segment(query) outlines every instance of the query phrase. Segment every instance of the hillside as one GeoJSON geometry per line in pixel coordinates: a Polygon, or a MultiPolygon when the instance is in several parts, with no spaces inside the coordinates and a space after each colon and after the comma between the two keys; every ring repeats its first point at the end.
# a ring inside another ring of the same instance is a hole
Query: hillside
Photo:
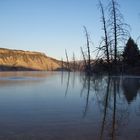
{"type": "Polygon", "coordinates": [[[2,48],[0,48],[0,71],[13,70],[43,70],[41,71],[48,70],[55,70],[60,68],[61,66],[61,62],[57,60],[47,56],[45,54],[38,52],[25,51],[19,50],[13,50],[2,48]]]}

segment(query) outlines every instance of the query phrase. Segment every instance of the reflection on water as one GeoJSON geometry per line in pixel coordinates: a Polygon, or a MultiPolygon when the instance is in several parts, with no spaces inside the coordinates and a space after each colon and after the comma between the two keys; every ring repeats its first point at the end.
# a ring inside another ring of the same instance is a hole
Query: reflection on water
{"type": "Polygon", "coordinates": [[[97,75],[91,76],[86,76],[82,73],[60,72],[5,72],[0,74],[0,140],[16,140],[14,139],[23,140],[127,140],[136,140],[140,139],[140,128],[139,124],[140,120],[140,78],[138,77],[122,76],[124,77],[97,75]]]}
{"type": "Polygon", "coordinates": [[[130,103],[137,97],[138,92],[140,88],[140,79],[136,78],[124,78],[122,82],[124,94],[129,104],[130,103]]]}

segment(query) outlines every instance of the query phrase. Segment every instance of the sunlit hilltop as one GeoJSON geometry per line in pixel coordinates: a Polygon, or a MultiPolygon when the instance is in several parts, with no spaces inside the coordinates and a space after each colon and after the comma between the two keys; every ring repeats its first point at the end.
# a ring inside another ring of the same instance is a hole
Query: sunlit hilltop
{"type": "Polygon", "coordinates": [[[59,68],[60,68],[61,62],[57,60],[47,56],[44,54],[39,52],[35,52],[19,50],[12,50],[8,49],[0,48],[0,70],[55,70],[59,68]]]}

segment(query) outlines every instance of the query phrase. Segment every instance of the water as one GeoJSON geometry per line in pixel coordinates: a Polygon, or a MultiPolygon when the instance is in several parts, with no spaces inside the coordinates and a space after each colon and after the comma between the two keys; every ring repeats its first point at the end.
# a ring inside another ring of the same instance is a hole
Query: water
{"type": "Polygon", "coordinates": [[[140,140],[140,89],[140,77],[125,76],[117,77],[99,76],[95,75],[91,77],[87,77],[80,73],[54,72],[2,72],[0,75],[0,140],[115,140],[140,140]]]}

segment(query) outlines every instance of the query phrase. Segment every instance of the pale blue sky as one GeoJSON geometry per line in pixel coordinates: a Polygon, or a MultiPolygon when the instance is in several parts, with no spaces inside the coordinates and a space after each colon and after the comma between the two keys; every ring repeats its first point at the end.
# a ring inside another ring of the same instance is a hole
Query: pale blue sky
{"type": "MultiPolygon", "coordinates": [[[[0,47],[6,48],[26,50],[37,51],[45,52],[48,55],[56,58],[61,60],[61,57],[65,57],[65,48],[68,52],[70,58],[73,52],[80,58],[80,46],[84,46],[85,39],[84,37],[83,30],[82,26],[85,25],[90,33],[91,38],[94,43],[94,47],[92,47],[93,51],[95,46],[97,46],[101,36],[102,36],[101,26],[100,19],[100,12],[97,6],[99,0],[0,0],[0,47]]],[[[125,21],[130,25],[132,29],[131,34],[135,40],[140,34],[140,0],[118,0],[121,6],[120,9],[124,16],[125,21]]],[[[109,0],[103,0],[104,4],[109,0]]]]}

